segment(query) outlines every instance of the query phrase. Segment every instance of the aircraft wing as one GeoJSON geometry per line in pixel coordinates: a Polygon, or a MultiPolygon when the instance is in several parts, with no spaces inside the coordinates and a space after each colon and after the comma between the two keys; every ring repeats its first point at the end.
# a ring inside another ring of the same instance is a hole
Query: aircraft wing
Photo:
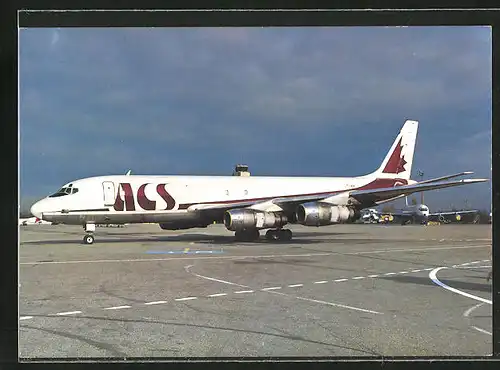
{"type": "Polygon", "coordinates": [[[214,204],[194,204],[187,208],[188,211],[207,211],[226,210],[240,208],[251,207],[255,209],[259,209],[259,205],[261,205],[265,208],[274,205],[284,208],[310,201],[316,201],[324,199],[339,193],[337,192],[333,192],[331,193],[325,193],[303,196],[281,197],[274,198],[255,201],[230,202],[214,204]]]}
{"type": "Polygon", "coordinates": [[[444,216],[448,215],[465,214],[478,213],[478,211],[476,210],[467,210],[465,211],[458,211],[452,212],[454,211],[442,212],[430,213],[429,216],[438,216],[442,215],[444,216]]]}
{"type": "Polygon", "coordinates": [[[350,197],[355,199],[363,207],[367,207],[376,204],[378,202],[404,195],[404,196],[423,191],[433,190],[463,185],[488,181],[488,179],[466,179],[462,180],[442,182],[436,182],[423,184],[419,183],[411,185],[406,185],[388,188],[383,188],[363,190],[357,190],[350,192],[350,197]]]}
{"type": "Polygon", "coordinates": [[[205,204],[195,204],[188,207],[187,211],[191,212],[200,211],[219,210],[223,210],[237,208],[242,208],[254,205],[256,204],[256,201],[245,201],[243,202],[237,202],[239,203],[232,202],[212,204],[209,203],[205,204]]]}
{"type": "Polygon", "coordinates": [[[339,194],[338,192],[316,194],[303,196],[281,197],[257,201],[232,202],[213,204],[197,204],[189,206],[187,211],[204,211],[227,210],[237,208],[242,208],[252,206],[253,209],[259,204],[273,204],[285,208],[311,201],[320,201],[333,196],[341,196],[345,194],[356,201],[364,208],[379,204],[384,201],[392,200],[418,192],[432,190],[469,184],[490,181],[487,179],[466,179],[446,182],[435,182],[423,184],[419,183],[411,185],[404,185],[395,187],[348,191],[339,194]]]}

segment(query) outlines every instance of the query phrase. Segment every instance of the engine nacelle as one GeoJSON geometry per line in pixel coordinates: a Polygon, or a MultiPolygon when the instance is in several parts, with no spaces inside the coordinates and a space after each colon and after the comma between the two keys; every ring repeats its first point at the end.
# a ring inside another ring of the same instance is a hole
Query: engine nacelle
{"type": "Polygon", "coordinates": [[[236,231],[255,228],[257,229],[281,227],[289,222],[285,214],[274,212],[263,212],[246,209],[236,209],[227,211],[226,210],[224,217],[224,224],[227,229],[231,231],[236,231]]]}
{"type": "Polygon", "coordinates": [[[206,228],[208,225],[208,223],[195,222],[191,221],[171,221],[173,222],[169,222],[159,223],[160,228],[164,230],[184,230],[194,228],[206,228]]]}
{"type": "Polygon", "coordinates": [[[360,212],[346,206],[339,206],[337,205],[333,206],[329,204],[316,202],[312,202],[299,205],[296,210],[296,214],[297,222],[306,226],[321,226],[333,224],[353,222],[360,217],[360,212]]]}

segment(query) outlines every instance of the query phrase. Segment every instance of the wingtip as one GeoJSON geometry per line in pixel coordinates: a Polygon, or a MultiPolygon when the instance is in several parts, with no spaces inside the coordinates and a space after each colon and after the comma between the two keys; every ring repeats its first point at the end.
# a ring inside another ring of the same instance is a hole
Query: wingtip
{"type": "Polygon", "coordinates": [[[465,179],[461,180],[462,182],[467,183],[472,183],[487,182],[491,180],[489,179],[483,178],[481,179],[465,179]]]}

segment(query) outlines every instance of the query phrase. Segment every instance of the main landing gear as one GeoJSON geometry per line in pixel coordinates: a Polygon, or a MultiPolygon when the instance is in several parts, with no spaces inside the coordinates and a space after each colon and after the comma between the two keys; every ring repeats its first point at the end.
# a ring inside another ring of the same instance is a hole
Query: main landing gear
{"type": "Polygon", "coordinates": [[[277,229],[275,230],[268,230],[266,233],[266,239],[276,241],[276,240],[285,241],[290,241],[292,238],[292,231],[288,229],[277,229]]]}
{"type": "Polygon", "coordinates": [[[84,228],[86,232],[86,234],[83,239],[83,243],[86,244],[93,244],[94,242],[94,237],[93,233],[95,232],[95,224],[94,224],[89,223],[84,225],[84,228]]]}
{"type": "Polygon", "coordinates": [[[258,229],[247,229],[243,230],[240,230],[235,232],[235,239],[238,241],[255,241],[259,239],[260,237],[260,233],[258,229]]]}
{"type": "MultiPolygon", "coordinates": [[[[290,241],[292,238],[292,231],[288,229],[275,229],[273,230],[268,230],[265,236],[267,240],[276,241],[280,240],[281,241],[290,241]]],[[[235,232],[235,239],[238,241],[255,241],[259,239],[260,233],[258,229],[247,229],[245,230],[240,230],[235,232]]]]}

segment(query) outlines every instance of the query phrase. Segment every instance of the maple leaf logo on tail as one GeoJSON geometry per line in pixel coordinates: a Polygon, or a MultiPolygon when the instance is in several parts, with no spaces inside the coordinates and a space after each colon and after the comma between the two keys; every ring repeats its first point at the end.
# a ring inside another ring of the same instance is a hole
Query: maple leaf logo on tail
{"type": "Polygon", "coordinates": [[[402,139],[401,137],[396,147],[392,153],[383,171],[381,172],[386,173],[396,174],[407,171],[404,167],[407,163],[403,155],[401,155],[402,151],[402,147],[401,143],[402,139]]]}
{"type": "Polygon", "coordinates": [[[418,128],[418,121],[410,120],[406,120],[398,135],[397,135],[379,168],[370,175],[386,179],[388,178],[409,180],[410,178],[418,128]]]}

